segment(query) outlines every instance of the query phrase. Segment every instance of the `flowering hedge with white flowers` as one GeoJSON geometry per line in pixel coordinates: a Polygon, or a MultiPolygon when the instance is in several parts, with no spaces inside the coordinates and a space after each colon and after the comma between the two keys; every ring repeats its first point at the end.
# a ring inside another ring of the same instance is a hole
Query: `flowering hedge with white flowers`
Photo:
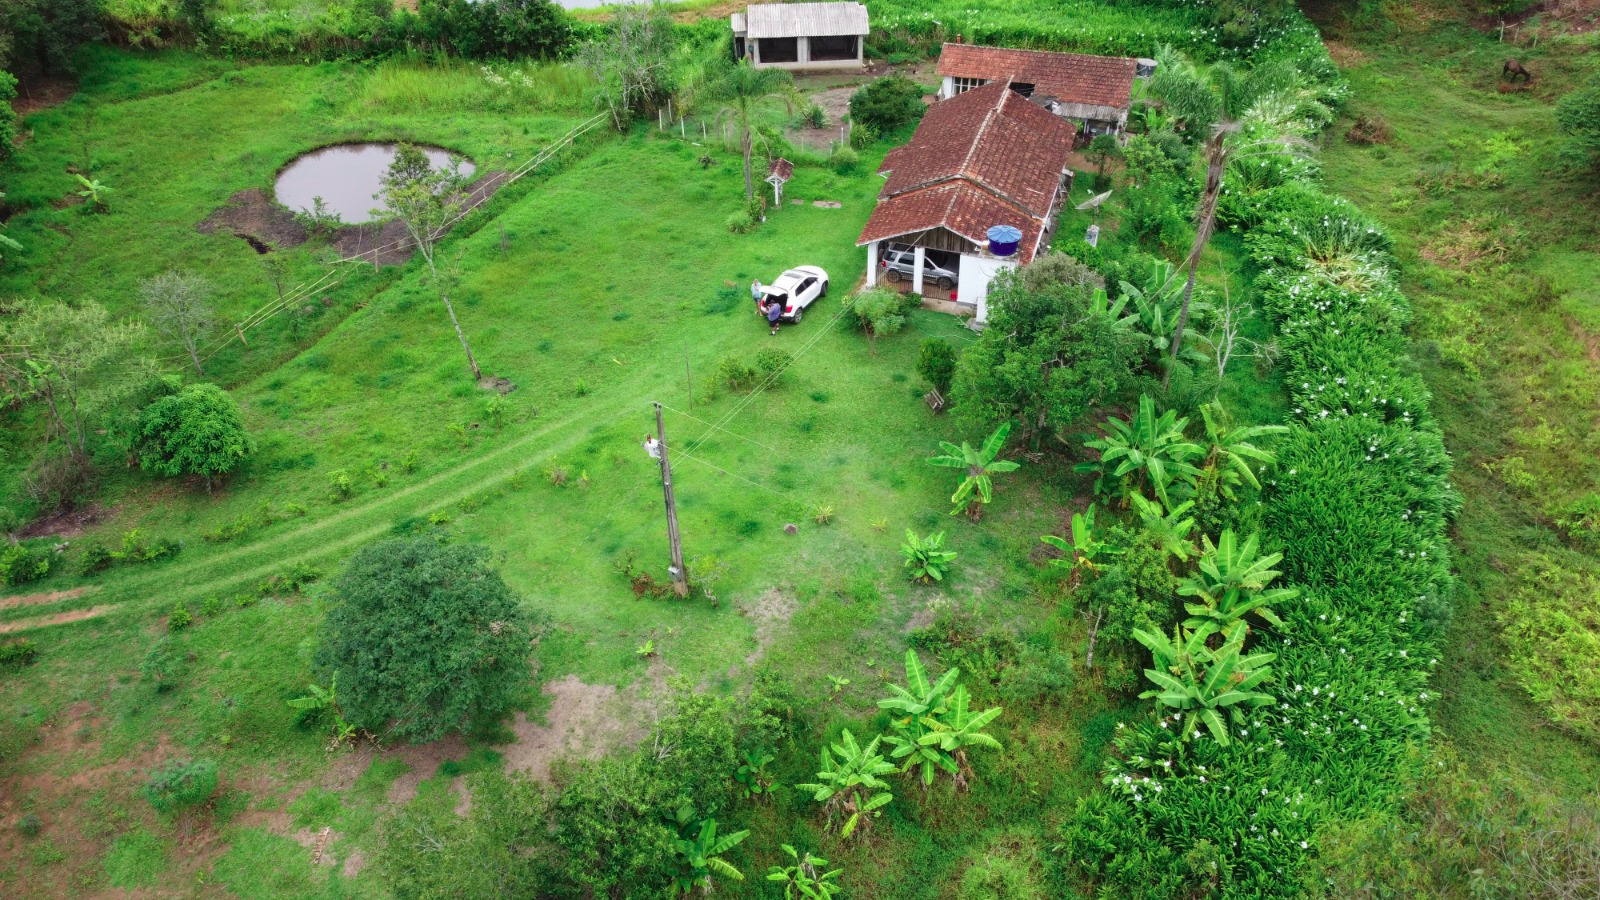
{"type": "Polygon", "coordinates": [[[1284,579],[1302,590],[1302,598],[1276,608],[1287,628],[1255,630],[1253,652],[1273,652],[1272,705],[1254,710],[1226,748],[1204,733],[1179,736],[1177,716],[1120,726],[1106,790],[1087,799],[1063,830],[1061,851],[1108,896],[1151,899],[1198,896],[1283,897],[1299,893],[1322,823],[1360,816],[1394,802],[1408,775],[1409,746],[1428,737],[1429,673],[1437,663],[1439,630],[1449,618],[1453,585],[1446,528],[1462,502],[1449,483],[1451,461],[1428,411],[1429,394],[1408,361],[1403,330],[1411,311],[1395,283],[1389,237],[1352,205],[1304,179],[1234,197],[1236,220],[1254,223],[1245,242],[1262,271],[1258,281],[1262,305],[1275,324],[1293,414],[1263,494],[1265,535],[1284,553],[1284,579]]]}

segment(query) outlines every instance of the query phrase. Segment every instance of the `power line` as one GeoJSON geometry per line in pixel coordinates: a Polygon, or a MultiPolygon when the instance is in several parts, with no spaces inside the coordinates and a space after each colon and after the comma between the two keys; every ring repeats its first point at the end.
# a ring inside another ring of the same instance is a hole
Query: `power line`
{"type": "Polygon", "coordinates": [[[729,430],[715,425],[691,414],[674,408],[663,403],[663,408],[707,426],[712,429],[721,431],[733,437],[743,440],[771,453],[781,455],[780,451],[747,437],[740,435],[729,430]]]}

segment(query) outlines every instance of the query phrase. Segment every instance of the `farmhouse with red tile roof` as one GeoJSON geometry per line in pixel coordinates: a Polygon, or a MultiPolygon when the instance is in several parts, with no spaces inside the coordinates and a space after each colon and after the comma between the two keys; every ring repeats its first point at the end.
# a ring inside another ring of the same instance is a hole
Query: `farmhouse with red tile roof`
{"type": "Polygon", "coordinates": [[[1001,79],[930,106],[908,144],[890,151],[878,172],[888,180],[856,245],[868,247],[868,280],[910,281],[914,291],[921,294],[927,277],[958,288],[953,299],[985,319],[987,284],[998,271],[1029,262],[1053,227],[1053,214],[1071,179],[1066,164],[1076,128],[1018,93],[1008,81],[1001,79]],[[1021,233],[1013,253],[992,254],[987,231],[996,226],[1010,226],[1021,233]]]}
{"type": "Polygon", "coordinates": [[[943,47],[936,72],[943,77],[939,98],[946,99],[991,82],[1010,79],[1013,88],[1059,116],[1077,123],[1082,134],[1121,133],[1126,124],[1138,62],[1132,59],[945,43],[943,47]]]}

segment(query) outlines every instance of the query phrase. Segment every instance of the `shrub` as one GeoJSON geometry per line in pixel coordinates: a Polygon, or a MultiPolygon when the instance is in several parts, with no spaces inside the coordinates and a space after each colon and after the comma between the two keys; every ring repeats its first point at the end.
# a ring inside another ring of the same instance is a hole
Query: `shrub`
{"type": "Polygon", "coordinates": [[[729,215],[725,221],[725,226],[730,233],[737,234],[746,234],[754,230],[757,224],[755,219],[747,210],[741,210],[729,215]]]}
{"type": "Polygon", "coordinates": [[[354,487],[354,481],[346,470],[340,469],[329,473],[330,500],[337,503],[347,499],[353,495],[354,487]]]}
{"type": "Polygon", "coordinates": [[[730,353],[723,356],[719,362],[714,378],[716,383],[734,390],[746,390],[754,386],[758,374],[739,354],[730,353]]]}
{"type": "Polygon", "coordinates": [[[192,760],[175,760],[162,767],[150,772],[144,790],[145,798],[159,813],[171,813],[201,803],[210,797],[217,787],[218,779],[216,762],[206,759],[192,760]]]}
{"type": "Polygon", "coordinates": [[[13,670],[22,668],[36,661],[38,653],[36,643],[26,638],[0,643],[0,670],[13,670]]]}
{"type": "Polygon", "coordinates": [[[849,146],[840,146],[833,153],[829,161],[829,165],[835,173],[844,176],[856,174],[860,166],[859,154],[849,146]]]}
{"type": "Polygon", "coordinates": [[[927,338],[921,343],[917,364],[917,373],[936,390],[943,394],[948,393],[955,370],[957,357],[954,347],[947,341],[941,338],[927,338]]]}
{"type": "Polygon", "coordinates": [[[1590,548],[1600,547],[1600,493],[1591,492],[1566,506],[1558,515],[1555,522],[1571,542],[1581,547],[1590,548]]]}
{"type": "Polygon", "coordinates": [[[31,838],[38,836],[42,830],[42,823],[40,817],[32,811],[22,814],[17,823],[17,829],[24,837],[31,838]]]}
{"type": "Polygon", "coordinates": [[[922,100],[923,88],[903,76],[892,76],[874,81],[856,91],[850,98],[850,118],[857,127],[866,126],[880,133],[887,133],[920,119],[925,110],[922,100]]]}
{"type": "Polygon", "coordinates": [[[184,654],[170,636],[162,636],[147,653],[140,667],[141,675],[145,682],[151,685],[156,693],[164,693],[176,688],[178,679],[183,673],[186,663],[184,654]]]}
{"type": "Polygon", "coordinates": [[[167,624],[169,631],[177,631],[189,627],[193,621],[193,617],[184,604],[180,601],[173,606],[169,614],[167,624]]]}
{"type": "Polygon", "coordinates": [[[19,543],[10,545],[0,552],[0,585],[14,586],[26,584],[42,579],[49,573],[52,561],[50,551],[19,543]]]}
{"type": "Polygon", "coordinates": [[[96,574],[110,568],[115,562],[113,554],[101,543],[96,540],[85,545],[79,557],[79,573],[86,575],[96,574]]]}
{"type": "Polygon", "coordinates": [[[865,150],[876,142],[880,136],[879,130],[869,125],[857,123],[851,126],[848,139],[849,147],[857,151],[865,150]]]}
{"type": "Polygon", "coordinates": [[[785,351],[774,348],[766,348],[757,352],[754,361],[754,369],[760,375],[761,383],[771,386],[777,383],[782,373],[786,371],[793,361],[792,355],[785,351]]]}

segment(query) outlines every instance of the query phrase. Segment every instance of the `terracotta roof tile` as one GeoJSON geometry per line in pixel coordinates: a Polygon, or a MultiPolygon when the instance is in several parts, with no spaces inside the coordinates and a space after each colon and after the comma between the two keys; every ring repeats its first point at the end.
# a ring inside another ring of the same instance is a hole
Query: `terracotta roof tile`
{"type": "Polygon", "coordinates": [[[936,69],[939,75],[994,80],[1010,79],[1035,85],[1034,96],[1068,102],[1125,109],[1130,107],[1136,64],[1134,59],[945,43],[936,69]]]}
{"type": "Polygon", "coordinates": [[[908,144],[890,151],[879,171],[888,173],[888,179],[858,245],[941,226],[981,245],[990,226],[1008,223],[1025,232],[1019,259],[1025,263],[1031,256],[1072,145],[1075,127],[1009,89],[1004,82],[996,82],[934,104],[928,111],[908,144]]]}

